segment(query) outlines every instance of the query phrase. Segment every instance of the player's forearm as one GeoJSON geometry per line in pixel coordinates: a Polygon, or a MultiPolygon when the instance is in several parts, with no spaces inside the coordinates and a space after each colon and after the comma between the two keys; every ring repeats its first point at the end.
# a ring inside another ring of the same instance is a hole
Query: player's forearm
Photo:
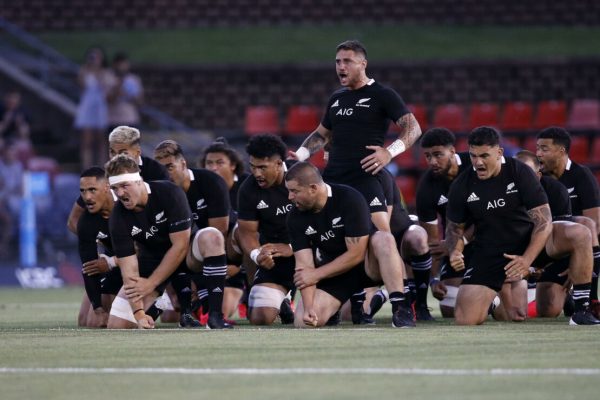
{"type": "Polygon", "coordinates": [[[396,122],[396,125],[400,128],[400,132],[397,139],[401,140],[405,147],[408,148],[412,146],[418,139],[422,133],[419,124],[416,119],[412,113],[408,113],[399,118],[396,122]]]}
{"type": "Polygon", "coordinates": [[[260,247],[260,243],[258,239],[258,232],[246,229],[245,229],[240,226],[238,231],[239,237],[239,243],[244,253],[248,255],[252,252],[252,250],[256,249],[260,247]]]}
{"type": "Polygon", "coordinates": [[[582,211],[583,216],[590,218],[595,224],[596,226],[596,235],[600,235],[600,207],[594,207],[596,208],[586,209],[582,211]]]}
{"type": "Polygon", "coordinates": [[[456,250],[463,252],[462,251],[464,243],[463,240],[465,223],[460,224],[447,220],[447,223],[445,235],[445,243],[449,254],[456,250]]]}
{"type": "Polygon", "coordinates": [[[318,272],[319,280],[322,280],[340,275],[350,270],[365,260],[365,253],[358,251],[347,251],[328,263],[317,268],[318,272]]]}
{"type": "Polygon", "coordinates": [[[314,299],[316,291],[316,286],[308,286],[308,287],[301,289],[300,290],[304,310],[311,309],[313,308],[314,304],[314,299]]]}
{"type": "MultiPolygon", "coordinates": [[[[117,262],[120,268],[124,286],[132,283],[134,278],[139,278],[139,269],[137,257],[135,254],[130,256],[119,258],[117,262]]],[[[132,300],[132,298],[127,298],[133,310],[137,310],[143,307],[143,300],[132,300]]]]}
{"type": "Polygon", "coordinates": [[[534,225],[529,244],[524,253],[523,257],[532,262],[543,249],[552,231],[552,221],[551,212],[549,207],[547,204],[528,211],[528,213],[534,225]]]}
{"type": "Polygon", "coordinates": [[[305,139],[300,148],[305,148],[308,152],[309,156],[314,154],[323,148],[327,142],[327,138],[321,134],[318,130],[315,130],[305,139]]]}

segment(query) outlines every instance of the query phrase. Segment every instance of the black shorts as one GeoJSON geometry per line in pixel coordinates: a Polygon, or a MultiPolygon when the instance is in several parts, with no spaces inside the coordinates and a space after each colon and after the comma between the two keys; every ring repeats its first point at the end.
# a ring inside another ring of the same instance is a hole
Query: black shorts
{"type": "Polygon", "coordinates": [[[104,275],[101,279],[101,294],[107,294],[116,295],[119,291],[123,285],[122,277],[121,273],[120,268],[116,267],[111,270],[104,275]]]}
{"type": "Polygon", "coordinates": [[[376,282],[369,278],[365,271],[364,263],[361,263],[349,271],[337,276],[323,280],[317,283],[317,288],[324,291],[339,300],[343,304],[354,294],[363,290],[364,288],[380,286],[383,282],[376,282]]]}
{"type": "Polygon", "coordinates": [[[293,278],[295,270],[295,260],[294,255],[290,257],[280,257],[276,258],[275,266],[271,269],[266,269],[259,266],[256,271],[255,278],[253,284],[268,283],[272,283],[280,285],[289,290],[295,287],[294,284],[293,278]]]}
{"type": "MultiPolygon", "coordinates": [[[[440,280],[444,281],[443,280],[455,278],[463,278],[465,269],[458,271],[451,267],[448,256],[442,260],[440,267],[440,280]]],[[[473,248],[473,244],[469,242],[465,247],[463,251],[464,261],[465,265],[469,265],[470,260],[472,256],[473,248]]]]}
{"type": "Polygon", "coordinates": [[[553,260],[552,263],[546,266],[543,271],[542,274],[538,280],[538,282],[550,282],[562,285],[567,281],[567,275],[563,276],[558,275],[563,272],[569,268],[570,256],[557,260],[553,260]]]}
{"type": "Polygon", "coordinates": [[[504,267],[511,261],[503,256],[504,253],[511,254],[523,254],[525,248],[509,249],[485,247],[487,248],[473,247],[469,262],[465,262],[466,270],[461,284],[478,285],[486,286],[495,291],[500,291],[506,278],[504,267]]]}
{"type": "Polygon", "coordinates": [[[400,229],[396,229],[392,228],[392,234],[397,244],[398,249],[400,250],[401,244],[404,236],[410,226],[415,225],[409,218],[408,221],[403,221],[403,226],[400,227],[400,229]]]}
{"type": "Polygon", "coordinates": [[[544,248],[538,255],[534,260],[532,263],[532,267],[539,269],[544,268],[552,263],[557,260],[552,258],[549,256],[544,248]]]}
{"type": "Polygon", "coordinates": [[[348,185],[352,187],[361,193],[369,206],[370,213],[379,212],[387,212],[387,204],[385,194],[379,176],[381,172],[376,175],[363,174],[357,175],[348,174],[348,179],[340,175],[330,176],[324,174],[324,181],[329,182],[348,185]]]}
{"type": "Polygon", "coordinates": [[[225,287],[237,288],[238,289],[242,290],[245,288],[246,282],[246,275],[244,271],[240,270],[237,274],[226,279],[225,283],[225,287]]]}

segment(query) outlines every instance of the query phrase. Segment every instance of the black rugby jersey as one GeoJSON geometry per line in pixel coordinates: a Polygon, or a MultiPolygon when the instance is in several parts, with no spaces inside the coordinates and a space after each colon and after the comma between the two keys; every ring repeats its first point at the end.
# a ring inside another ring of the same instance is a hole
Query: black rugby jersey
{"type": "MultiPolygon", "coordinates": [[[[446,209],[448,201],[448,192],[453,181],[446,176],[436,176],[429,168],[422,177],[418,185],[416,195],[416,203],[417,215],[420,221],[425,223],[436,221],[439,215],[441,217],[442,225],[445,231],[446,219],[446,209]]],[[[454,153],[459,167],[457,177],[465,170],[472,167],[470,158],[468,152],[454,153]]]]}
{"type": "Polygon", "coordinates": [[[109,221],[111,238],[115,255],[122,258],[136,254],[134,241],[139,249],[139,258],[160,262],[166,252],[171,246],[169,234],[185,230],[191,227],[192,222],[190,209],[184,191],[170,181],[156,181],[145,183],[148,191],[148,201],[144,209],[138,212],[128,210],[117,200],[109,221]]]}
{"type": "Polygon", "coordinates": [[[249,176],[242,184],[239,190],[238,203],[238,220],[258,221],[259,242],[262,244],[269,243],[290,243],[286,223],[286,217],[292,207],[292,203],[288,198],[288,191],[285,185],[285,179],[279,184],[266,189],[260,188],[253,176],[249,176]]]}
{"type": "Polygon", "coordinates": [[[600,207],[600,196],[598,183],[588,167],[573,162],[569,159],[567,162],[566,168],[562,175],[558,180],[566,187],[570,198],[573,214],[578,216],[583,215],[583,210],[600,207]]]}
{"type": "Polygon", "coordinates": [[[83,263],[98,259],[98,249],[97,242],[100,242],[107,252],[104,253],[112,257],[112,244],[110,238],[109,224],[108,219],[102,217],[101,213],[90,213],[86,209],[78,222],[77,229],[79,255],[83,263]]]}
{"type": "Polygon", "coordinates": [[[192,212],[192,218],[198,230],[207,227],[209,218],[216,218],[229,216],[230,206],[229,196],[227,186],[224,180],[217,174],[211,171],[204,169],[187,169],[191,179],[190,186],[186,194],[189,206],[192,212]]]}
{"type": "Polygon", "coordinates": [[[477,246],[490,248],[514,248],[528,245],[533,225],[527,211],[534,208],[548,203],[547,197],[538,179],[530,168],[519,160],[503,157],[501,171],[497,176],[484,180],[478,178],[474,169],[470,168],[466,170],[457,177],[451,186],[448,195],[447,219],[456,223],[464,223],[468,221],[474,222],[476,234],[474,242],[477,246]]]}
{"type": "Polygon", "coordinates": [[[382,185],[386,199],[387,204],[393,206],[390,221],[390,228],[392,233],[397,233],[401,232],[410,226],[412,222],[407,211],[403,205],[400,191],[391,173],[385,168],[384,168],[378,176],[382,185]]]}
{"type": "Polygon", "coordinates": [[[350,171],[363,172],[359,161],[373,152],[364,147],[370,145],[384,146],[385,137],[391,120],[394,124],[400,117],[410,112],[402,99],[395,91],[372,80],[368,84],[356,90],[344,88],[337,91],[331,96],[327,104],[321,124],[333,133],[326,170],[329,175],[336,171],[340,174],[350,171]]]}
{"type": "Polygon", "coordinates": [[[229,190],[230,202],[232,210],[238,212],[238,195],[240,188],[242,184],[250,175],[249,173],[244,173],[238,177],[236,174],[233,186],[229,190]]]}
{"type": "Polygon", "coordinates": [[[324,208],[317,213],[310,211],[301,211],[294,207],[290,213],[287,221],[291,238],[292,247],[295,252],[307,248],[312,248],[317,267],[330,262],[348,250],[345,241],[345,237],[359,237],[366,236],[374,231],[370,218],[370,214],[368,206],[362,195],[350,186],[331,184],[328,188],[328,197],[324,208]]]}
{"type": "Polygon", "coordinates": [[[567,190],[560,182],[548,176],[541,176],[540,182],[547,196],[552,215],[553,221],[564,220],[572,220],[571,204],[567,190]]]}

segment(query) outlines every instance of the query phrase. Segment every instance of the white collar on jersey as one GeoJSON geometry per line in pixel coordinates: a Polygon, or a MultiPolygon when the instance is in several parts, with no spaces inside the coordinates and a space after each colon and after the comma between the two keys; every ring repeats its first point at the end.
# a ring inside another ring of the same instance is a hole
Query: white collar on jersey
{"type": "Polygon", "coordinates": [[[142,166],[143,165],[143,161],[141,157],[142,156],[139,156],[137,161],[138,165],[138,166],[142,166]]]}
{"type": "Polygon", "coordinates": [[[326,184],[328,197],[332,197],[332,190],[330,185],[328,184],[326,184]]]}
{"type": "Polygon", "coordinates": [[[144,182],[143,182],[146,188],[148,194],[152,193],[151,192],[151,189],[148,183],[144,182]]]}
{"type": "Polygon", "coordinates": [[[234,179],[234,183],[235,182],[239,181],[239,179],[237,175],[238,174],[234,174],[233,181],[234,179]]]}
{"type": "Polygon", "coordinates": [[[188,169],[189,176],[191,181],[194,181],[195,179],[195,178],[194,174],[192,170],[188,169]]]}
{"type": "Polygon", "coordinates": [[[458,153],[454,153],[456,154],[454,156],[458,166],[462,165],[462,161],[458,153]]]}
{"type": "Polygon", "coordinates": [[[572,163],[573,162],[569,159],[567,159],[566,170],[570,170],[572,163]]]}
{"type": "Polygon", "coordinates": [[[375,81],[372,77],[367,83],[366,85],[370,86],[371,85],[376,82],[375,81]]]}

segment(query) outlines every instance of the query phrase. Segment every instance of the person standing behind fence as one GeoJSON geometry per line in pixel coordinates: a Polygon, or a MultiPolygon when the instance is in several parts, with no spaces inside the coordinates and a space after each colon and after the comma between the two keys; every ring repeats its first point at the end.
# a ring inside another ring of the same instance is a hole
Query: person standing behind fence
{"type": "Polygon", "coordinates": [[[120,52],[113,57],[112,68],[113,74],[109,92],[108,93],[108,124],[111,129],[121,125],[125,125],[139,128],[140,124],[140,118],[139,107],[143,100],[143,96],[144,92],[141,80],[138,76],[130,72],[130,64],[128,56],[124,53],[120,52]]]}

